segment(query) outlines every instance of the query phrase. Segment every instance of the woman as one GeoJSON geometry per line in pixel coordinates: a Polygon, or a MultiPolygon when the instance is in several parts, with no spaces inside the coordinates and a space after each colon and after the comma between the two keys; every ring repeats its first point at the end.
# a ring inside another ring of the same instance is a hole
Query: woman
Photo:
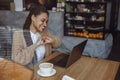
{"type": "Polygon", "coordinates": [[[48,32],[45,28],[47,25],[48,19],[48,15],[49,15],[45,7],[40,5],[36,6],[33,6],[35,7],[31,8],[30,12],[23,27],[23,30],[16,31],[13,36],[12,53],[12,58],[14,61],[23,65],[32,66],[36,63],[44,59],[44,57],[46,57],[50,55],[52,50],[52,48],[58,48],[60,46],[60,42],[59,38],[55,36],[48,32]]]}

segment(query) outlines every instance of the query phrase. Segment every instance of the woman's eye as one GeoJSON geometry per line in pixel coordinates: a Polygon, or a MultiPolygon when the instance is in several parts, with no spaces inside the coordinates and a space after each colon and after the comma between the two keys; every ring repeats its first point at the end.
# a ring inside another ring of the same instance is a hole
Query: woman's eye
{"type": "Polygon", "coordinates": [[[45,21],[40,20],[43,22],[45,21]]]}

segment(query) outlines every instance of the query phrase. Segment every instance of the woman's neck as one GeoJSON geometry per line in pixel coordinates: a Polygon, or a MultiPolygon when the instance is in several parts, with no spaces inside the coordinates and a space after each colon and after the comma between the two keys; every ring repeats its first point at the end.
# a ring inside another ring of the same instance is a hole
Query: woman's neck
{"type": "Polygon", "coordinates": [[[30,31],[33,33],[36,33],[37,31],[33,25],[31,23],[30,27],[30,31]]]}

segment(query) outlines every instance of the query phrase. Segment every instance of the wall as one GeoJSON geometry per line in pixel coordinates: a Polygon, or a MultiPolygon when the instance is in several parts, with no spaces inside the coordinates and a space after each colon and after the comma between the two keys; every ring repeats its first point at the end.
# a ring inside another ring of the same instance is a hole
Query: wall
{"type": "Polygon", "coordinates": [[[120,7],[119,5],[119,10],[118,21],[118,25],[117,30],[120,31],[120,7]]]}

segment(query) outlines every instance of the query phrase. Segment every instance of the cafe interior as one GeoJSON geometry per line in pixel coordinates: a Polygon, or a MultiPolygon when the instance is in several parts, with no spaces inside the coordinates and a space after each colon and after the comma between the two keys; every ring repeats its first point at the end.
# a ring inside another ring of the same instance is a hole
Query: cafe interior
{"type": "Polygon", "coordinates": [[[120,0],[0,0],[0,80],[120,80],[120,45],[120,0]],[[12,53],[12,47],[13,33],[18,30],[23,28],[24,23],[29,13],[30,9],[30,7],[34,4],[40,4],[45,6],[49,13],[48,25],[46,27],[48,31],[60,38],[61,44],[59,48],[53,49],[52,48],[52,53],[50,56],[46,57],[41,61],[35,64],[34,66],[30,67],[25,66],[15,62],[15,61],[11,59],[12,53]],[[63,60],[64,56],[62,56],[60,60],[64,62],[58,62],[56,61],[61,57],[57,57],[65,53],[65,54],[69,55],[68,60],[65,67],[61,66],[57,63],[65,64],[65,60],[63,60]]]}

